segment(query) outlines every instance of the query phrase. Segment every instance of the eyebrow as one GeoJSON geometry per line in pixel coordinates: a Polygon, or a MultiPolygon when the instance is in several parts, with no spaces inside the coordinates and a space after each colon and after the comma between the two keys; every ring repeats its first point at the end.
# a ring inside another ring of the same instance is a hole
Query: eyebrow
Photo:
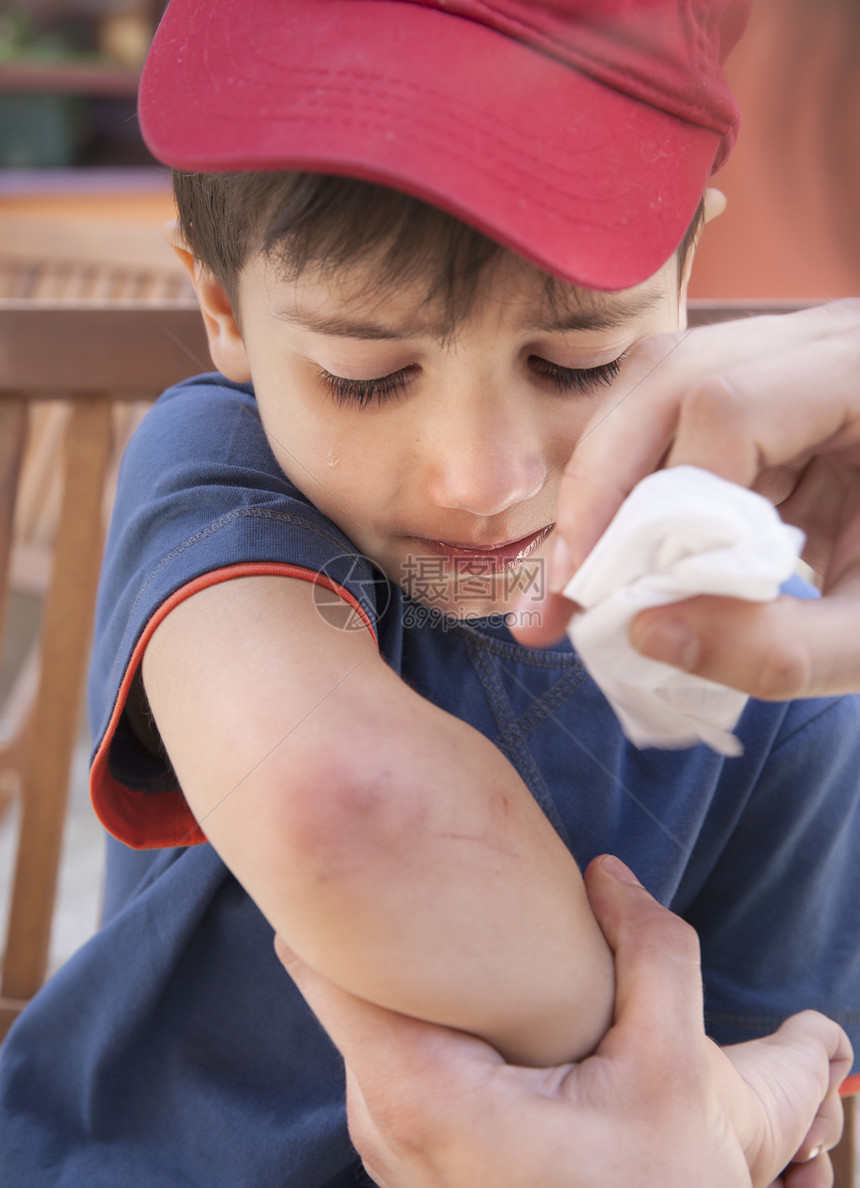
{"type": "MultiPolygon", "coordinates": [[[[665,295],[661,288],[622,294],[611,294],[606,297],[582,294],[581,304],[555,316],[537,318],[526,323],[522,328],[529,333],[556,333],[613,329],[659,305],[665,295]]],[[[327,316],[295,308],[275,311],[278,317],[318,334],[333,337],[378,341],[396,341],[427,337],[445,337],[442,328],[437,324],[425,321],[407,321],[394,325],[369,320],[353,319],[343,315],[327,316]]]]}
{"type": "Polygon", "coordinates": [[[296,309],[276,311],[278,317],[317,333],[329,336],[369,340],[400,340],[421,337],[432,333],[433,327],[427,323],[405,323],[395,326],[370,321],[356,320],[343,316],[328,317],[296,309]]]}
{"type": "Polygon", "coordinates": [[[633,292],[610,294],[607,298],[595,297],[589,292],[579,306],[574,306],[550,320],[540,319],[527,323],[524,328],[529,332],[558,333],[569,331],[587,331],[613,329],[659,305],[666,294],[660,287],[633,292]]]}

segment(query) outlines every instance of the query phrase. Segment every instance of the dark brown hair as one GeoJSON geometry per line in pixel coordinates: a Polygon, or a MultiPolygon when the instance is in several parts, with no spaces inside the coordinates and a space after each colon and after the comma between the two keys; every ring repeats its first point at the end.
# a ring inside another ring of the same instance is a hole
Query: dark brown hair
{"type": "MultiPolygon", "coordinates": [[[[445,326],[451,329],[471,310],[479,280],[487,265],[503,256],[506,249],[473,228],[437,208],[393,189],[343,176],[297,172],[247,172],[200,174],[175,171],[174,188],[182,233],[195,258],[208,267],[224,287],[235,307],[238,276],[246,262],[259,251],[271,258],[287,278],[296,279],[310,263],[331,275],[372,257],[376,289],[397,289],[420,279],[426,286],[426,303],[440,305],[445,326]]],[[[680,276],[688,254],[704,222],[701,204],[678,249],[680,276]]],[[[561,305],[570,286],[546,275],[546,295],[551,305],[561,305]]]]}

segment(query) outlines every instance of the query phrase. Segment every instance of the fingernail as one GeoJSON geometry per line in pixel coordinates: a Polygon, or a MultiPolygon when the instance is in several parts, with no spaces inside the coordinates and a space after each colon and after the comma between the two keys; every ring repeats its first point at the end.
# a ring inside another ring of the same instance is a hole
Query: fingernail
{"type": "Polygon", "coordinates": [[[616,855],[604,855],[601,859],[601,864],[604,871],[611,877],[617,881],[630,885],[637,886],[641,886],[641,884],[631,870],[616,855]]]}
{"type": "Polygon", "coordinates": [[[551,593],[560,593],[568,583],[573,574],[574,566],[572,556],[569,548],[563,537],[559,535],[556,541],[549,559],[548,576],[548,587],[551,593]]]}
{"type": "Polygon", "coordinates": [[[810,1162],[814,1160],[819,1157],[822,1153],[823,1148],[822,1145],[817,1145],[810,1153],[806,1162],[810,1162]]]}
{"type": "Polygon", "coordinates": [[[698,637],[684,621],[676,617],[663,616],[651,620],[644,627],[636,629],[635,622],[630,634],[630,642],[637,651],[649,657],[685,671],[692,671],[698,664],[700,649],[698,637]]]}

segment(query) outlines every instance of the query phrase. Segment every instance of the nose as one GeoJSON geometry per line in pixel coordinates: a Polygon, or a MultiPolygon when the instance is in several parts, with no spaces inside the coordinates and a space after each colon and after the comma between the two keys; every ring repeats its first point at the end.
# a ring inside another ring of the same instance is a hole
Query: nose
{"type": "Polygon", "coordinates": [[[441,415],[431,440],[425,440],[424,464],[426,493],[436,506],[464,511],[483,517],[497,516],[536,493],[546,479],[546,467],[531,420],[503,407],[501,403],[489,400],[471,409],[462,405],[446,417],[441,415]]]}

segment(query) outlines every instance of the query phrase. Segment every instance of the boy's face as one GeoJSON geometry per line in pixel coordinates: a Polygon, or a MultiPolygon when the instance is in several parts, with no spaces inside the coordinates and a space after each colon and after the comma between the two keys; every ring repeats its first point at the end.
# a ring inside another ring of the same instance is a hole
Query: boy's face
{"type": "Polygon", "coordinates": [[[573,292],[562,311],[547,304],[542,275],[508,255],[484,274],[472,312],[450,340],[442,339],[419,285],[388,295],[375,289],[372,268],[359,268],[333,279],[308,270],[298,281],[286,281],[272,262],[259,255],[243,270],[239,287],[240,365],[232,365],[232,379],[252,378],[267,438],[285,474],[381,569],[419,602],[460,618],[508,613],[523,593],[540,594],[563,466],[601,397],[612,403],[630,388],[623,357],[640,339],[679,328],[678,264],[674,257],[645,284],[621,293],[573,292]]]}

